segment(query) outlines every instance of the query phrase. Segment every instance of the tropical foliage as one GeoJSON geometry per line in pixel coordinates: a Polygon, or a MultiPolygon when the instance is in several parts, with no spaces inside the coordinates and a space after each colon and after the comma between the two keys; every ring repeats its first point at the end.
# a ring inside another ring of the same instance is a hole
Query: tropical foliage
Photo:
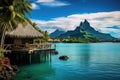
{"type": "Polygon", "coordinates": [[[60,41],[60,42],[71,43],[80,43],[93,42],[101,42],[101,39],[95,38],[90,37],[92,38],[78,38],[72,37],[70,38],[53,38],[53,40],[57,40],[56,39],[60,41]]]}
{"type": "Polygon", "coordinates": [[[47,42],[48,40],[49,38],[50,40],[50,37],[47,31],[43,31],[38,27],[36,23],[32,23],[33,27],[45,36],[44,37],[43,39],[39,38],[35,39],[34,41],[38,43],[43,42],[47,42]]]}
{"type": "Polygon", "coordinates": [[[6,30],[10,30],[13,29],[20,23],[26,24],[27,21],[26,14],[29,14],[31,10],[31,5],[29,1],[27,0],[1,0],[0,3],[0,24],[1,38],[1,42],[0,53],[2,53],[2,49],[4,48],[4,44],[5,34],[6,30]]]}
{"type": "Polygon", "coordinates": [[[75,43],[81,42],[79,43],[90,42],[99,42],[100,40],[101,39],[93,38],[70,38],[68,42],[74,43],[77,42],[75,43]]]}

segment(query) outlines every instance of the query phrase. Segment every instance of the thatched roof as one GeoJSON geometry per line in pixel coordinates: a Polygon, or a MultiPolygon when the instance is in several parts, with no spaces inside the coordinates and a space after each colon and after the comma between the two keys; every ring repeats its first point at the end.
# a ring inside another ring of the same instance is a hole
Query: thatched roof
{"type": "Polygon", "coordinates": [[[17,28],[12,31],[6,33],[7,36],[11,37],[24,38],[31,38],[44,37],[42,33],[41,33],[37,30],[30,24],[29,23],[25,26],[22,24],[18,24],[18,27],[15,27],[17,28]]]}

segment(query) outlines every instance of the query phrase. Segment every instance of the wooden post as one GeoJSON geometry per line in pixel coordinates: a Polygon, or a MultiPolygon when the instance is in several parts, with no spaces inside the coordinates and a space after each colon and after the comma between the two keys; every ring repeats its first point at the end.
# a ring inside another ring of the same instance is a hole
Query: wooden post
{"type": "Polygon", "coordinates": [[[47,53],[47,60],[49,60],[49,50],[47,53]]]}
{"type": "Polygon", "coordinates": [[[40,51],[40,62],[42,62],[42,51],[40,51]]]}
{"type": "Polygon", "coordinates": [[[41,49],[40,58],[41,62],[43,62],[43,56],[44,58],[43,52],[41,49]]]}
{"type": "Polygon", "coordinates": [[[50,62],[52,62],[51,51],[50,53],[50,62]]]}
{"type": "Polygon", "coordinates": [[[54,48],[56,51],[56,44],[54,44],[54,48]]]}
{"type": "Polygon", "coordinates": [[[39,54],[39,64],[41,61],[41,51],[39,54]]]}
{"type": "Polygon", "coordinates": [[[29,55],[29,64],[31,64],[31,52],[29,55]]]}

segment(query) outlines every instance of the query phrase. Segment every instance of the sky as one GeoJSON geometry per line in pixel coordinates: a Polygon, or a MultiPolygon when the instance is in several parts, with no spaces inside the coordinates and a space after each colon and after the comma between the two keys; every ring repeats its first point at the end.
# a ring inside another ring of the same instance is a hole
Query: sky
{"type": "Polygon", "coordinates": [[[120,38],[120,0],[28,0],[31,2],[32,6],[32,8],[31,15],[27,16],[32,20],[32,22],[38,23],[37,24],[42,30],[46,31],[46,30],[50,33],[56,30],[57,29],[65,30],[65,31],[69,30],[73,30],[79,25],[81,21],[84,21],[84,19],[87,19],[90,23],[92,27],[99,31],[103,33],[108,33],[115,37],[120,38]]]}

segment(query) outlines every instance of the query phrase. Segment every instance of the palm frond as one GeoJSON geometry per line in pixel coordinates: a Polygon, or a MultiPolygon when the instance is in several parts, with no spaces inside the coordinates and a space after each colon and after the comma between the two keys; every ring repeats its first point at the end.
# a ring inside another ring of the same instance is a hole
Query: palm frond
{"type": "Polygon", "coordinates": [[[13,28],[11,21],[9,21],[9,25],[12,30],[13,28]]]}

